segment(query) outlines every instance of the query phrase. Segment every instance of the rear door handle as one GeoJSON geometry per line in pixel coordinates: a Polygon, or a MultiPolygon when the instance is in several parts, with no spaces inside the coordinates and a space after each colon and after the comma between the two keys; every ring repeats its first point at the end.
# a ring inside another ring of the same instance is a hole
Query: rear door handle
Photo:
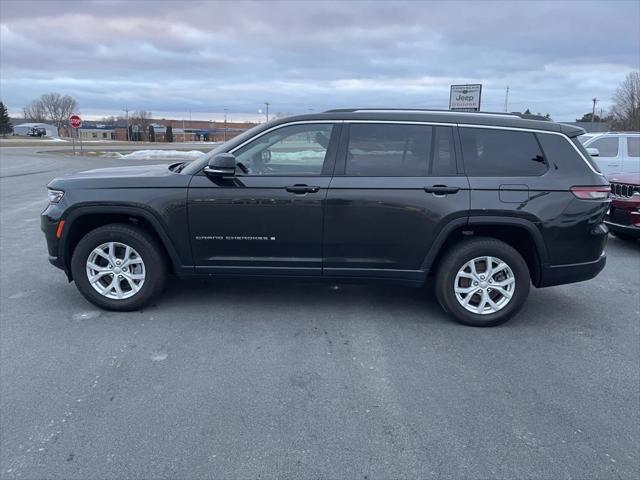
{"type": "Polygon", "coordinates": [[[439,196],[444,195],[451,194],[455,194],[461,189],[458,187],[452,187],[444,185],[432,185],[434,186],[424,187],[424,190],[428,193],[432,193],[439,196]]]}
{"type": "Polygon", "coordinates": [[[320,187],[316,186],[310,186],[302,184],[297,184],[285,187],[286,191],[291,193],[298,194],[315,193],[319,191],[320,187]]]}

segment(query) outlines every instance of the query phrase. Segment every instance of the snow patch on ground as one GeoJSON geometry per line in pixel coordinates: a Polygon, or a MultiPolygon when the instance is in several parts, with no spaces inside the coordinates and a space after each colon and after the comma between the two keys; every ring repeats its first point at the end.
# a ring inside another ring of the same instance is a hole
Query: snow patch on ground
{"type": "Polygon", "coordinates": [[[106,152],[102,154],[102,157],[109,157],[130,160],[144,160],[167,159],[194,160],[200,159],[206,154],[197,150],[186,151],[168,150],[140,150],[124,154],[119,152],[106,152]]]}

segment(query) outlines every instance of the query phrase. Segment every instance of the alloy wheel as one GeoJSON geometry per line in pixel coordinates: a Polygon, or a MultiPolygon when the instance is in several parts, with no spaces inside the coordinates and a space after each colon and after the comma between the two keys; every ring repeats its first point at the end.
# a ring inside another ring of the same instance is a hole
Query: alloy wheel
{"type": "Polygon", "coordinates": [[[473,259],[465,263],[457,272],[454,283],[455,296],[460,305],[472,313],[483,315],[493,314],[503,309],[512,299],[515,289],[515,277],[509,265],[499,258],[490,256],[482,256],[473,259]]]}
{"type": "Polygon", "coordinates": [[[128,245],[118,242],[108,242],[100,245],[92,250],[86,261],[86,272],[90,285],[99,293],[105,297],[118,300],[130,298],[140,291],[144,283],[146,276],[145,264],[142,258],[136,250],[128,245]]]}

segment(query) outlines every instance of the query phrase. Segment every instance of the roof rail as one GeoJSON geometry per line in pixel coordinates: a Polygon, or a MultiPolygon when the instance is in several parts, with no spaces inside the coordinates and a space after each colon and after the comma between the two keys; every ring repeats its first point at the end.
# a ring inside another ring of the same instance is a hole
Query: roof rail
{"type": "Polygon", "coordinates": [[[476,112],[467,112],[438,109],[416,108],[395,108],[378,107],[374,108],[345,108],[331,109],[324,112],[325,113],[354,113],[358,112],[395,113],[400,113],[404,112],[411,113],[418,113],[422,112],[427,113],[450,114],[486,115],[505,116],[514,116],[529,119],[540,119],[549,120],[545,117],[534,115],[525,114],[518,112],[486,112],[482,111],[476,112]]]}

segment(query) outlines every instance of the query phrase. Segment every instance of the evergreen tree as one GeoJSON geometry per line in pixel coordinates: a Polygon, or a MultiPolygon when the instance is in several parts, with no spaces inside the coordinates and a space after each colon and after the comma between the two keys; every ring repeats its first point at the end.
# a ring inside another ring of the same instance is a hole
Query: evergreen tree
{"type": "Polygon", "coordinates": [[[0,135],[5,136],[8,134],[13,132],[13,126],[10,119],[6,108],[3,102],[0,101],[0,135]]]}
{"type": "Polygon", "coordinates": [[[173,137],[172,126],[170,125],[166,127],[165,140],[167,142],[173,142],[173,137]]]}
{"type": "Polygon", "coordinates": [[[148,138],[149,142],[155,142],[155,130],[153,126],[154,125],[149,125],[148,130],[148,138]]]}

